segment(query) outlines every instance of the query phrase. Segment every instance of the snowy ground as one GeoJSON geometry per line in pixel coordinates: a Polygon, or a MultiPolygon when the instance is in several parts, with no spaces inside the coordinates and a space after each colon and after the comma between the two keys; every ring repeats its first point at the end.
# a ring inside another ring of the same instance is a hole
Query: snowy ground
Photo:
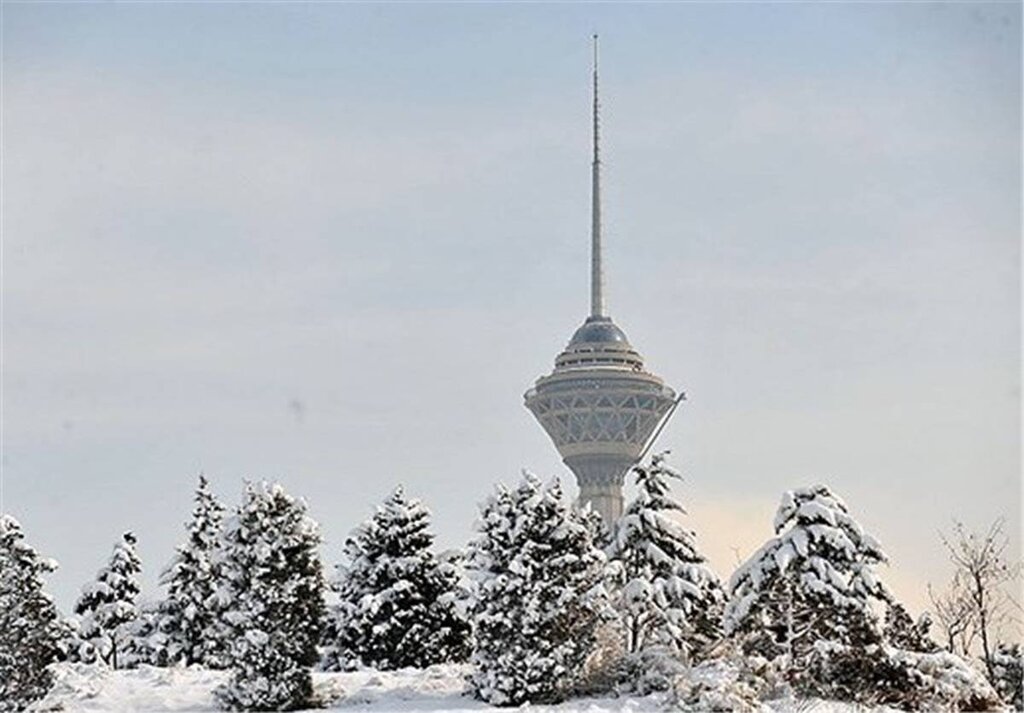
{"type": "MultiPolygon", "coordinates": [[[[66,664],[57,667],[57,680],[49,695],[33,707],[32,711],[100,711],[195,712],[219,710],[212,692],[226,674],[199,668],[185,669],[167,669],[145,666],[129,671],[112,671],[104,667],[66,664]]],[[[394,672],[365,671],[333,674],[314,674],[315,692],[326,709],[374,712],[422,711],[431,713],[487,710],[499,711],[463,695],[465,666],[435,666],[425,670],[410,669],[394,672]]],[[[666,705],[661,697],[580,699],[554,706],[528,706],[529,710],[592,713],[663,711],[666,705]]],[[[803,701],[772,705],[768,710],[777,713],[823,713],[827,711],[861,711],[865,709],[835,703],[803,701]]]]}
{"type": "MultiPolygon", "coordinates": [[[[167,669],[145,666],[129,671],[112,671],[104,667],[77,665],[63,665],[57,668],[57,682],[47,697],[34,706],[33,711],[113,711],[194,712],[219,710],[212,692],[226,674],[197,668],[187,669],[167,669]]],[[[396,711],[464,711],[497,710],[463,695],[465,667],[457,666],[435,666],[425,670],[410,669],[394,672],[365,671],[333,674],[322,673],[314,674],[315,693],[329,709],[351,709],[369,712],[396,711]]],[[[662,708],[655,699],[594,699],[575,701],[557,706],[535,706],[531,710],[580,711],[590,713],[603,713],[613,711],[653,711],[662,708]]]]}

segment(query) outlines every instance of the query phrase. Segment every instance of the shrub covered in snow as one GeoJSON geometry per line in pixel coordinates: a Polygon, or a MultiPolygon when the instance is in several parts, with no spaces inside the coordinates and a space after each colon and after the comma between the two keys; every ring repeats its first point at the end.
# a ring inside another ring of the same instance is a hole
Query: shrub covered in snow
{"type": "Polygon", "coordinates": [[[997,692],[1006,704],[1018,711],[1024,710],[1024,675],[1021,644],[1004,644],[997,645],[992,657],[992,683],[997,692]]]}
{"type": "Polygon", "coordinates": [[[636,652],[626,653],[617,662],[617,674],[614,689],[617,693],[645,696],[652,693],[668,691],[672,689],[674,681],[687,670],[687,666],[677,652],[663,646],[648,646],[636,652]]]}
{"type": "Polygon", "coordinates": [[[776,535],[736,570],[729,584],[730,598],[725,611],[724,624],[726,633],[741,640],[746,651],[770,658],[785,654],[795,666],[820,642],[859,645],[877,644],[881,638],[880,626],[871,605],[888,601],[890,596],[873,572],[874,566],[887,560],[878,543],[850,515],[845,504],[826,487],[821,485],[785,493],[774,522],[776,535]]]}
{"type": "Polygon", "coordinates": [[[718,577],[708,567],[706,558],[698,551],[695,534],[681,525],[677,518],[686,511],[670,494],[669,479],[682,477],[666,463],[667,452],[653,456],[649,464],[634,467],[639,492],[614,527],[612,541],[607,550],[617,582],[613,595],[613,603],[622,621],[626,651],[631,654],[655,648],[690,659],[698,656],[720,636],[720,618],[724,597],[718,577]]]}
{"type": "Polygon", "coordinates": [[[889,656],[884,648],[876,645],[865,647],[851,647],[819,641],[819,646],[812,650],[799,667],[792,667],[787,672],[794,690],[805,696],[860,703],[866,705],[898,705],[901,700],[911,697],[919,686],[919,679],[908,662],[889,656]]]}
{"type": "Polygon", "coordinates": [[[45,694],[53,679],[47,668],[59,655],[59,644],[64,633],[54,602],[43,590],[43,576],[55,570],[56,562],[41,557],[26,541],[19,522],[9,515],[0,515],[0,711],[19,711],[45,694]]]}
{"type": "Polygon", "coordinates": [[[579,680],[574,691],[581,696],[602,696],[617,693],[624,677],[624,653],[622,642],[621,627],[614,617],[609,617],[607,621],[603,621],[595,632],[595,644],[585,664],[579,680]]]}
{"type": "Polygon", "coordinates": [[[433,536],[429,530],[430,514],[420,501],[407,498],[399,486],[370,519],[361,525],[346,542],[347,565],[340,567],[336,587],[340,600],[330,615],[324,638],[325,650],[323,664],[326,670],[344,670],[360,663],[385,670],[414,666],[421,668],[435,664],[465,660],[469,653],[470,624],[458,609],[459,601],[465,598],[457,560],[454,556],[439,557],[432,552],[433,536]]]}
{"type": "Polygon", "coordinates": [[[875,645],[864,647],[820,644],[811,654],[806,667],[794,679],[795,690],[803,695],[857,703],[868,706],[886,706],[916,711],[951,710],[979,711],[1000,709],[999,698],[983,675],[962,658],[947,652],[925,653],[906,651],[883,645],[875,645]]]}
{"type": "Polygon", "coordinates": [[[744,657],[730,651],[706,660],[691,668],[675,679],[674,694],[675,707],[684,711],[705,712],[716,711],[743,712],[768,710],[761,700],[772,697],[779,683],[777,670],[771,663],[760,657],[744,657]]]}
{"type": "Polygon", "coordinates": [[[115,668],[132,662],[119,660],[119,656],[129,648],[138,611],[136,600],[140,592],[139,575],[141,571],[141,563],[135,549],[136,539],[133,533],[127,531],[115,546],[108,565],[99,571],[95,581],[84,586],[80,597],[75,607],[75,613],[80,617],[77,627],[77,640],[72,644],[69,653],[69,659],[88,662],[100,659],[115,668]]]}
{"type": "Polygon", "coordinates": [[[223,565],[225,578],[219,597],[227,604],[224,616],[230,636],[229,664],[231,675],[229,682],[217,691],[224,705],[237,710],[284,710],[301,708],[308,704],[312,694],[311,667],[317,660],[316,644],[319,638],[324,606],[323,595],[324,584],[317,550],[320,540],[317,524],[307,516],[305,503],[288,495],[280,485],[248,484],[238,511],[225,522],[223,537],[223,565]]]}
{"type": "Polygon", "coordinates": [[[165,635],[168,660],[189,664],[200,663],[213,668],[224,666],[223,639],[216,633],[218,614],[215,593],[217,586],[217,571],[215,567],[215,554],[218,546],[221,523],[224,509],[211,491],[207,479],[200,474],[195,496],[195,507],[187,527],[187,540],[178,547],[171,562],[162,574],[161,582],[169,587],[167,597],[160,608],[159,632],[165,635]]]}
{"type": "Polygon", "coordinates": [[[475,638],[470,685],[473,695],[495,705],[519,705],[526,702],[551,702],[563,699],[580,683],[587,660],[595,650],[598,627],[607,613],[607,594],[603,585],[605,558],[594,542],[594,531],[588,516],[566,505],[558,480],[544,487],[534,476],[526,475],[517,488],[510,490],[502,487],[483,504],[477,538],[470,543],[467,566],[472,577],[471,617],[475,638]]]}

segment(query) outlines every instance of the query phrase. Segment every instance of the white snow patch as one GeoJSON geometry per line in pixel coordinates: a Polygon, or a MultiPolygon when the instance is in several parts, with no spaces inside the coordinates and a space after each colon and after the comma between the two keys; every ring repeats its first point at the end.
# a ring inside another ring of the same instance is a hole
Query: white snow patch
{"type": "Polygon", "coordinates": [[[145,665],[133,670],[113,670],[103,664],[60,664],[54,666],[55,682],[47,696],[29,709],[33,711],[211,711],[220,710],[212,692],[226,677],[225,673],[196,667],[184,668],[159,668],[145,665]]]}

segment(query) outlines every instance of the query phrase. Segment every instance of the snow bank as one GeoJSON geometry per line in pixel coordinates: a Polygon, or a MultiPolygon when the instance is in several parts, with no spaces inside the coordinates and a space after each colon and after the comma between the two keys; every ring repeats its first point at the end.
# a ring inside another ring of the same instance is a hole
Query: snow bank
{"type": "Polygon", "coordinates": [[[213,695],[214,688],[226,679],[226,673],[196,667],[184,668],[159,668],[146,665],[132,670],[113,670],[104,665],[74,663],[53,666],[55,682],[47,696],[30,708],[31,711],[212,711],[219,710],[213,695]]]}
{"type": "Polygon", "coordinates": [[[317,696],[332,708],[357,708],[364,711],[400,711],[404,710],[443,711],[481,710],[490,708],[485,704],[463,696],[467,667],[460,665],[437,665],[424,669],[404,669],[386,672],[369,669],[351,672],[314,674],[314,684],[317,696]]]}
{"type": "MultiPolygon", "coordinates": [[[[47,711],[74,711],[84,713],[118,711],[144,711],[154,713],[195,713],[220,710],[212,691],[227,679],[227,673],[199,668],[159,668],[141,665],[138,669],[114,671],[103,665],[61,664],[54,667],[56,681],[49,694],[30,709],[36,713],[47,711]]],[[[422,670],[410,669],[388,672],[369,670],[338,673],[313,673],[315,694],[329,709],[348,709],[372,713],[407,711],[451,712],[499,710],[463,695],[468,668],[463,665],[438,665],[422,670]]],[[[584,713],[641,712],[663,710],[662,698],[634,698],[600,699],[580,699],[554,706],[530,706],[531,711],[559,711],[584,713]]]]}

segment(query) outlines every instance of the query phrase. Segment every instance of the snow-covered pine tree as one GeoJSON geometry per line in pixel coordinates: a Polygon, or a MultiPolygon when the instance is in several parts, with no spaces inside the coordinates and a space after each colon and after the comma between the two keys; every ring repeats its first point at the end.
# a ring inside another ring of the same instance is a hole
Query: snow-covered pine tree
{"type": "Polygon", "coordinates": [[[95,581],[84,586],[80,597],[75,607],[75,613],[80,616],[79,635],[84,642],[92,647],[98,657],[116,669],[123,664],[118,658],[131,637],[133,623],[138,613],[136,600],[140,591],[138,576],[141,570],[141,563],[135,549],[136,539],[132,532],[125,532],[120,542],[116,543],[108,565],[99,571],[95,581]]]}
{"type": "Polygon", "coordinates": [[[458,611],[457,604],[465,596],[456,562],[439,558],[431,551],[433,536],[430,530],[430,513],[419,500],[407,498],[399,486],[373,516],[354,531],[345,546],[347,564],[339,567],[339,577],[335,587],[340,600],[331,613],[325,635],[324,669],[343,670],[359,663],[386,670],[465,660],[469,652],[469,623],[458,611]]]}
{"type": "Polygon", "coordinates": [[[614,605],[621,619],[625,637],[625,650],[631,654],[658,648],[689,659],[697,657],[720,636],[720,620],[724,599],[721,584],[697,548],[695,533],[682,526],[676,517],[686,512],[681,505],[671,497],[669,479],[682,477],[666,462],[667,452],[654,455],[649,463],[633,467],[639,491],[615,526],[607,552],[615,573],[618,587],[613,596],[614,605]]]}
{"type": "Polygon", "coordinates": [[[826,487],[819,485],[785,493],[774,521],[775,535],[735,571],[729,583],[730,597],[724,613],[725,634],[740,638],[745,650],[771,658],[788,654],[790,665],[803,658],[818,642],[859,646],[876,643],[881,639],[879,623],[872,609],[872,602],[889,602],[890,595],[876,578],[872,567],[887,560],[878,543],[851,516],[845,504],[826,487]]]}
{"type": "Polygon", "coordinates": [[[216,571],[214,563],[224,509],[211,491],[206,476],[200,475],[195,494],[195,507],[187,527],[187,540],[178,547],[172,561],[162,574],[161,582],[168,586],[168,594],[161,607],[162,619],[158,629],[167,636],[167,649],[170,660],[189,664],[200,663],[212,668],[223,667],[224,652],[218,644],[223,640],[210,630],[217,627],[216,571]]]}
{"type": "Polygon", "coordinates": [[[470,610],[475,639],[470,684],[473,695],[495,705],[519,705],[525,702],[553,702],[565,699],[579,683],[585,664],[595,648],[597,629],[608,613],[608,600],[604,585],[605,555],[595,546],[592,527],[586,516],[565,504],[558,480],[545,487],[529,473],[513,491],[502,487],[483,504],[477,538],[470,542],[467,567],[473,578],[470,610]]]}
{"type": "Polygon", "coordinates": [[[324,582],[317,550],[320,540],[318,525],[307,514],[305,503],[288,495],[279,484],[247,484],[242,502],[234,515],[225,520],[222,540],[223,572],[226,579],[218,596],[228,604],[223,614],[230,637],[229,664],[231,679],[216,692],[223,703],[233,710],[289,710],[308,706],[312,693],[311,666],[315,664],[324,608],[324,582]]]}
{"type": "Polygon", "coordinates": [[[903,605],[895,601],[890,601],[886,609],[883,633],[884,640],[892,646],[903,650],[924,653],[936,652],[940,647],[929,637],[930,620],[926,614],[922,615],[916,623],[903,605]]]}
{"type": "Polygon", "coordinates": [[[56,569],[56,562],[42,557],[26,542],[19,521],[8,515],[0,513],[0,711],[19,711],[45,695],[52,682],[47,666],[59,656],[59,645],[64,632],[54,601],[43,590],[43,577],[56,569]]]}

